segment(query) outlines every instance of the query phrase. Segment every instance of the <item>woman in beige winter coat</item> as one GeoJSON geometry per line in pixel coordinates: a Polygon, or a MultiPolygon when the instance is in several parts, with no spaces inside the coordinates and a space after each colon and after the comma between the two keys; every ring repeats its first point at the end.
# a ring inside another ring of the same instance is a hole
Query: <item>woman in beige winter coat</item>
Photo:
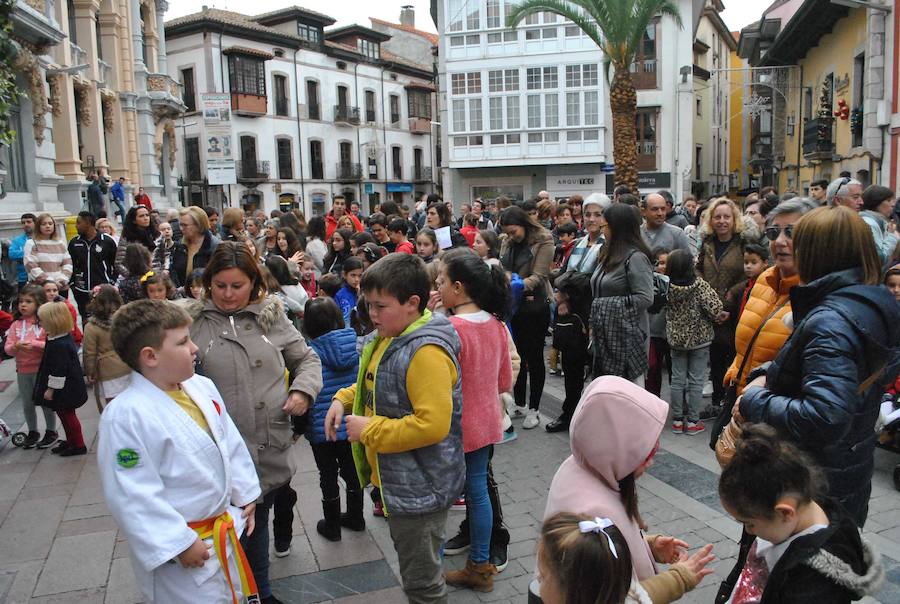
{"type": "Polygon", "coordinates": [[[262,600],[271,596],[268,575],[268,517],[276,492],[290,482],[293,472],[288,459],[292,439],[291,415],[303,415],[322,387],[321,362],[288,320],[281,302],[274,296],[268,297],[258,263],[244,244],[223,241],[215,250],[204,272],[205,300],[196,302],[189,310],[194,318],[190,334],[197,347],[197,371],[214,381],[254,460],[264,496],[256,508],[256,530],[249,536],[245,547],[262,600]]]}

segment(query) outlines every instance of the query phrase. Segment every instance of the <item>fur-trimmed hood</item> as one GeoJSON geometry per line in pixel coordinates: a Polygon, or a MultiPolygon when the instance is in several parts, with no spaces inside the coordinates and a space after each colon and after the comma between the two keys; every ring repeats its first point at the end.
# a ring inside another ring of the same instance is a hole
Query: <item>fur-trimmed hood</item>
{"type": "Polygon", "coordinates": [[[879,588],[885,577],[884,569],[880,555],[869,542],[862,540],[863,563],[866,570],[861,574],[856,573],[850,563],[825,549],[820,549],[804,563],[836,584],[847,589],[858,599],[870,594],[874,594],[879,588]]]}
{"type": "MultiPolygon", "coordinates": [[[[285,315],[284,303],[276,295],[268,295],[265,299],[257,303],[250,304],[232,315],[238,315],[248,313],[255,315],[257,322],[265,333],[269,333],[280,317],[285,315]]],[[[225,316],[229,314],[219,310],[211,300],[202,300],[192,299],[184,303],[184,308],[194,321],[202,314],[213,313],[225,316]]]]}

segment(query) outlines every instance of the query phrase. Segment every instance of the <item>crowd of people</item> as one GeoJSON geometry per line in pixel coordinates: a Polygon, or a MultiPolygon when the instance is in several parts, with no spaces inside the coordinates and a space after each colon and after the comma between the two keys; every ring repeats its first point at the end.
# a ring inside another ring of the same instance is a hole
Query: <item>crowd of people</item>
{"type": "Polygon", "coordinates": [[[572,452],[550,483],[531,598],[551,602],[672,602],[711,574],[712,545],[688,544],[674,536],[649,533],[639,510],[636,482],[652,463],[663,429],[689,436],[707,432],[723,467],[719,491],[724,508],[745,527],[738,563],[716,600],[737,604],[815,599],[850,601],[875,590],[881,562],[858,537],[867,515],[880,404],[900,372],[900,257],[892,191],[845,178],[815,185],[823,200],[762,191],[740,203],[723,196],[676,205],[667,190],[639,198],[626,189],[557,201],[545,192],[525,201],[475,199],[457,219],[453,206],[432,193],[411,208],[385,201],[368,216],[338,195],[325,216],[193,207],[160,213],[141,203],[124,212],[120,236],[108,219],[85,210],[77,216],[77,235],[66,244],[52,215],[22,215],[23,234],[10,246],[10,257],[21,262],[15,317],[7,317],[6,354],[14,357],[28,431],[23,446],[70,457],[88,452],[76,413],[93,390],[102,415],[98,455],[106,499],[132,550],[139,585],[148,601],[228,601],[257,594],[261,602],[278,602],[269,582],[270,515],[275,557],[290,556],[295,502],[291,448],[300,437],[308,440],[319,474],[322,514],[315,530],[328,541],[339,541],[343,530],[365,531],[364,498],[369,485],[375,516],[385,517],[397,553],[404,592],[411,602],[447,601],[446,584],[487,592],[506,565],[509,539],[492,465],[494,446],[516,439],[516,428],[537,429],[548,372],[564,379],[562,413],[544,426],[546,432],[569,432],[572,452]],[[447,539],[447,514],[452,505],[466,508],[458,533],[447,539]],[[444,572],[442,557],[466,553],[462,569],[444,572]],[[668,375],[668,402],[660,398],[668,375]]]}

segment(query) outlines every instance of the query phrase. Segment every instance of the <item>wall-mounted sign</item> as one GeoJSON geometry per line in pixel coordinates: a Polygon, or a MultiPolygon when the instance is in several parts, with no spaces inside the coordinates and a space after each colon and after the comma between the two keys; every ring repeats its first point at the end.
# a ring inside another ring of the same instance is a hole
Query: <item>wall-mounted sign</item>
{"type": "Polygon", "coordinates": [[[236,184],[236,178],[235,163],[233,155],[231,115],[231,99],[229,94],[211,93],[203,93],[201,97],[201,104],[203,111],[206,152],[207,176],[210,185],[236,184]]]}
{"type": "MultiPolygon", "coordinates": [[[[655,190],[662,189],[667,189],[671,187],[671,174],[659,172],[642,172],[638,174],[638,188],[642,190],[645,189],[651,189],[655,190]]],[[[614,192],[615,184],[614,175],[610,174],[606,176],[606,192],[609,196],[614,192]]]]}

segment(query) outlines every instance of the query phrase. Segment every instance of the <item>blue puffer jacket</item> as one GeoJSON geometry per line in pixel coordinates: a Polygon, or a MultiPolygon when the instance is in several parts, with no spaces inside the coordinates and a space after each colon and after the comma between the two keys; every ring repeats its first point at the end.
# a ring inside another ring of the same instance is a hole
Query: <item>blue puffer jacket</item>
{"type": "Polygon", "coordinates": [[[876,438],[874,428],[884,387],[895,379],[900,369],[900,306],[888,290],[880,286],[861,285],[861,273],[856,269],[849,269],[820,278],[810,284],[793,288],[790,293],[795,330],[767,371],[767,386],[746,389],[740,403],[740,412],[747,421],[768,423],[808,452],[824,471],[828,482],[828,494],[841,502],[861,527],[867,515],[876,438]],[[880,377],[860,395],[859,387],[877,371],[880,377]]]}
{"type": "MultiPolygon", "coordinates": [[[[317,444],[325,442],[324,421],[328,410],[337,391],[356,382],[359,364],[359,356],[356,349],[357,337],[354,329],[346,328],[327,333],[311,341],[310,345],[322,361],[323,385],[310,412],[305,435],[310,443],[317,444]]],[[[345,421],[337,432],[337,440],[347,440],[345,421]]]]}

